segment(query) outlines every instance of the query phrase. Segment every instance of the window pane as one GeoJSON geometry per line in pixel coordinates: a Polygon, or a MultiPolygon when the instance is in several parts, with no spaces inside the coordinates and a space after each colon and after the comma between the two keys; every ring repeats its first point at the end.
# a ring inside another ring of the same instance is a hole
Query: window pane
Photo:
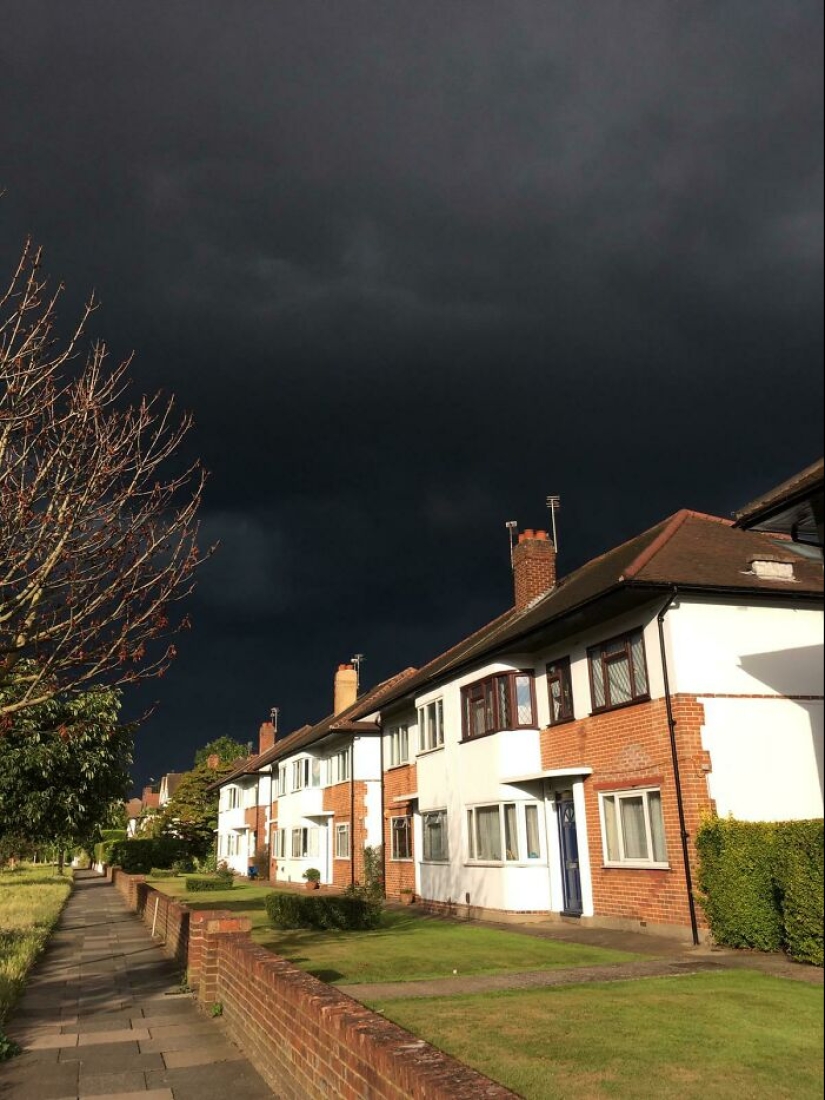
{"type": "Polygon", "coordinates": [[[616,801],[614,796],[603,798],[606,854],[607,861],[620,861],[620,852],[618,840],[618,829],[616,811],[616,801]]]}
{"type": "Polygon", "coordinates": [[[648,690],[647,677],[644,655],[644,651],[642,633],[638,631],[631,635],[631,654],[635,684],[636,694],[639,695],[646,694],[648,690]]]}
{"type": "Polygon", "coordinates": [[[321,779],[321,760],[316,758],[312,760],[312,785],[316,787],[320,785],[321,779]]]}
{"type": "Polygon", "coordinates": [[[398,763],[402,763],[407,761],[409,757],[409,749],[408,728],[404,726],[398,730],[398,763]]]}
{"type": "Polygon", "coordinates": [[[515,677],[518,726],[529,726],[533,724],[533,713],[531,683],[531,677],[523,675],[519,675],[515,677]]]}
{"type": "Polygon", "coordinates": [[[612,659],[607,663],[608,691],[610,704],[615,706],[632,700],[629,663],[626,656],[612,659]]]}
{"type": "Polygon", "coordinates": [[[525,809],[527,856],[528,859],[540,859],[540,854],[539,825],[538,818],[538,807],[534,805],[527,805],[525,809]]]}
{"type": "Polygon", "coordinates": [[[501,677],[496,680],[498,698],[499,726],[503,729],[509,729],[511,725],[509,698],[509,681],[507,677],[501,677]]]}
{"type": "Polygon", "coordinates": [[[448,856],[448,849],[446,833],[446,812],[433,812],[424,815],[423,823],[424,839],[424,860],[446,860],[448,856]]]}
{"type": "Polygon", "coordinates": [[[412,857],[411,829],[411,817],[406,816],[393,818],[392,823],[392,859],[408,859],[412,857]]]}
{"type": "Polygon", "coordinates": [[[599,653],[594,653],[590,658],[593,693],[593,706],[598,709],[605,705],[605,700],[602,665],[599,653]]]}
{"type": "Polygon", "coordinates": [[[502,857],[501,850],[501,831],[499,806],[480,807],[475,810],[476,824],[477,858],[483,860],[500,861],[502,857]]]}
{"type": "Polygon", "coordinates": [[[519,852],[516,813],[516,808],[515,804],[505,804],[504,809],[505,841],[505,852],[507,860],[519,860],[519,852]]]}
{"type": "Polygon", "coordinates": [[[629,860],[648,859],[648,854],[643,801],[643,796],[622,797],[619,801],[622,833],[624,845],[624,857],[629,860]]]}
{"type": "Polygon", "coordinates": [[[467,813],[468,847],[468,856],[471,860],[476,858],[476,850],[474,824],[474,813],[471,808],[467,813]]]}
{"type": "Polygon", "coordinates": [[[647,793],[650,819],[652,847],[652,857],[655,862],[666,862],[667,858],[661,802],[661,794],[657,791],[652,791],[647,793]]]}
{"type": "Polygon", "coordinates": [[[478,736],[486,732],[485,717],[485,702],[483,694],[473,699],[472,734],[478,736]]]}
{"type": "Polygon", "coordinates": [[[436,732],[436,744],[440,745],[444,743],[444,725],[443,700],[439,699],[436,704],[437,731],[436,732]]]}
{"type": "Polygon", "coordinates": [[[484,698],[485,702],[484,709],[484,733],[496,729],[495,711],[494,692],[492,683],[488,683],[484,685],[484,698]]]}

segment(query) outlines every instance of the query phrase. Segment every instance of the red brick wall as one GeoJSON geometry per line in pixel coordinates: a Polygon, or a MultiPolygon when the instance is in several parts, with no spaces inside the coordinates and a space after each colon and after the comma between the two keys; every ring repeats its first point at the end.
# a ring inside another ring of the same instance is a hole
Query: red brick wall
{"type": "Polygon", "coordinates": [[[187,906],[147,886],[143,876],[130,876],[116,867],[111,876],[115,886],[150,928],[154,917],[156,897],[166,931],[178,929],[177,937],[169,936],[163,949],[180,951],[182,928],[187,929],[187,975],[206,1011],[219,1002],[227,1030],[281,1100],[438,1100],[513,1100],[515,1094],[424,1042],[335,989],[306,974],[279,957],[253,944],[249,936],[250,921],[221,910],[188,910],[187,906]]]}
{"type": "Polygon", "coordinates": [[[220,1002],[223,1021],[230,1035],[247,1054],[275,1093],[284,1100],[410,1100],[512,1100],[515,1094],[414,1037],[406,1031],[336,990],[251,942],[248,935],[224,933],[214,919],[215,930],[205,930],[198,1000],[206,1007],[220,1002]]]}
{"type": "MultiPolygon", "coordinates": [[[[586,824],[589,843],[595,915],[658,924],[690,925],[689,913],[665,700],[656,700],[542,730],[541,737],[543,769],[590,766],[594,774],[585,780],[586,824]],[[610,868],[604,866],[598,792],[650,785],[660,787],[669,865],[669,870],[610,868]]],[[[713,810],[706,779],[711,757],[702,749],[700,732],[704,717],[702,705],[693,697],[674,696],[673,705],[687,832],[694,838],[702,815],[713,810]]],[[[691,871],[696,884],[695,848],[690,843],[691,871]]]]}
{"type": "Polygon", "coordinates": [[[355,855],[354,867],[355,881],[363,881],[363,848],[366,841],[366,832],[364,825],[367,810],[366,805],[367,784],[362,781],[354,781],[352,794],[350,782],[347,781],[324,788],[323,809],[334,814],[330,824],[333,840],[333,886],[344,887],[349,885],[352,879],[352,861],[334,858],[335,844],[335,828],[337,824],[349,823],[351,845],[355,855]],[[351,819],[351,800],[354,796],[354,823],[351,819]]]}
{"type": "Polygon", "coordinates": [[[417,791],[417,773],[416,764],[391,769],[384,773],[384,824],[383,837],[385,857],[385,889],[388,897],[398,897],[402,888],[414,891],[415,883],[415,867],[413,862],[392,861],[392,838],[391,833],[393,817],[412,813],[411,804],[395,802],[394,798],[417,791]]]}

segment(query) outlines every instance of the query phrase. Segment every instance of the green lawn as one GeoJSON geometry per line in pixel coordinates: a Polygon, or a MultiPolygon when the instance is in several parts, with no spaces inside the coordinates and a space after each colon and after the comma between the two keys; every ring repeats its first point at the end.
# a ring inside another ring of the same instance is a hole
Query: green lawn
{"type": "Polygon", "coordinates": [[[13,871],[7,870],[0,871],[0,1024],[4,1021],[23,988],[25,976],[42,950],[71,891],[71,873],[68,869],[62,878],[48,865],[22,865],[13,871]]]}
{"type": "Polygon", "coordinates": [[[159,879],[152,885],[185,901],[190,908],[226,908],[252,918],[252,938],[261,945],[329,983],[389,982],[460,975],[475,975],[634,961],[637,956],[622,952],[546,940],[476,925],[468,925],[415,914],[407,910],[384,910],[381,928],[374,931],[351,932],[296,930],[282,931],[271,926],[264,909],[264,898],[272,888],[240,882],[228,891],[186,894],[183,879],[159,879]]]}
{"type": "Polygon", "coordinates": [[[823,1096],[823,988],[746,971],[731,972],[448,998],[398,1000],[373,1003],[374,1007],[409,1030],[531,1100],[593,1100],[600,1097],[699,1100],[783,1098],[802,1100],[823,1096]]]}

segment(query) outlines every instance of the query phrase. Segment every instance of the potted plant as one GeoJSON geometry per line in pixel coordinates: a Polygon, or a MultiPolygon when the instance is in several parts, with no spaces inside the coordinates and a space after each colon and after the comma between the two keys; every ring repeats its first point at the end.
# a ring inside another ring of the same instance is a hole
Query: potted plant
{"type": "Polygon", "coordinates": [[[310,868],[304,871],[302,876],[305,880],[306,888],[308,890],[317,890],[320,884],[321,874],[319,870],[315,868],[310,868]]]}
{"type": "Polygon", "coordinates": [[[403,905],[411,905],[414,900],[414,891],[410,888],[402,888],[400,891],[400,903],[403,905]]]}

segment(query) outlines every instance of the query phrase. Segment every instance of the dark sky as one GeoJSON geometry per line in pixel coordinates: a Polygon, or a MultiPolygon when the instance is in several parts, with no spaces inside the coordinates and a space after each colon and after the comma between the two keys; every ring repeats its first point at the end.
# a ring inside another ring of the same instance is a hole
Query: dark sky
{"type": "Polygon", "coordinates": [[[357,651],[365,653],[364,685],[428,659],[511,603],[505,520],[546,527],[545,495],[560,493],[560,569],[564,572],[683,506],[725,514],[822,454],[822,6],[819,0],[743,2],[420,0],[407,4],[350,0],[22,3],[5,3],[0,52],[0,272],[9,272],[27,232],[46,248],[46,267],[69,286],[61,311],[67,323],[93,286],[104,302],[93,327],[119,357],[134,349],[138,389],[171,388],[197,419],[192,445],[212,472],[202,517],[208,537],[222,540],[191,604],[194,625],[169,676],[129,699],[131,709],[157,697],[159,708],[138,735],[135,781],[190,766],[195,748],[222,733],[251,740],[272,705],[279,705],[284,733],[330,710],[333,669],[357,651]]]}

